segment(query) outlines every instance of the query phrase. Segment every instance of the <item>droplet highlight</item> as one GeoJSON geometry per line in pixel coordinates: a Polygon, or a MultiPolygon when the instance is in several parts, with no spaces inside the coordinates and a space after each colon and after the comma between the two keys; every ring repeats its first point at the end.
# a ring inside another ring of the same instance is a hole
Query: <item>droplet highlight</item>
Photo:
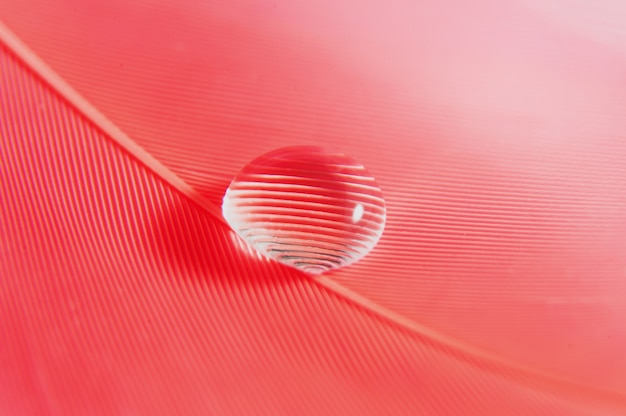
{"type": "Polygon", "coordinates": [[[285,264],[311,274],[316,275],[354,263],[369,253],[379,241],[385,226],[386,210],[382,192],[375,179],[362,165],[347,155],[312,146],[297,146],[279,149],[263,155],[249,163],[234,179],[225,194],[222,207],[223,216],[234,231],[259,252],[285,264]]]}

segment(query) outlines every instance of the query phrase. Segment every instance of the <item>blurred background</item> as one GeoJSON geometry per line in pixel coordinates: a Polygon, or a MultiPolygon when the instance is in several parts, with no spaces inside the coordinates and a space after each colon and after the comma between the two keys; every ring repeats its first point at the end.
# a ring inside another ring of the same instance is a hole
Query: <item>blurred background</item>
{"type": "Polygon", "coordinates": [[[10,415],[43,414],[388,415],[626,415],[626,162],[626,5],[618,1],[560,0],[464,1],[334,1],[2,0],[0,8],[0,413],[10,415]],[[278,147],[307,144],[331,147],[356,158],[378,179],[387,203],[387,227],[377,247],[360,263],[315,279],[257,255],[218,218],[222,197],[231,180],[249,160],[278,147]]]}

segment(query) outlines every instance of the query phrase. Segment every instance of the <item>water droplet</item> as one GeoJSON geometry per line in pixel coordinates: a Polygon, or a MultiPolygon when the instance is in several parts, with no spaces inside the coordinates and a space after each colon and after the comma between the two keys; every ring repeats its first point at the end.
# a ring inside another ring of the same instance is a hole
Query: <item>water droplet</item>
{"type": "Polygon", "coordinates": [[[250,163],[234,178],[224,197],[222,209],[226,221],[242,238],[264,255],[311,274],[318,274],[348,265],[360,259],[372,250],[382,235],[385,223],[385,204],[382,193],[375,180],[362,165],[346,155],[311,146],[298,146],[279,149],[261,156],[250,163]]]}

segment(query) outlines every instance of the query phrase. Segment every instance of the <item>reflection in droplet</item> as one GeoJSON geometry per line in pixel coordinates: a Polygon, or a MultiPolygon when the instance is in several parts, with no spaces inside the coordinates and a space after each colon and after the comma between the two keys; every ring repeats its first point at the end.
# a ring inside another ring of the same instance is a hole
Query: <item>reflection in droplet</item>
{"type": "Polygon", "coordinates": [[[352,222],[355,223],[359,222],[363,216],[364,212],[364,209],[362,204],[358,203],[355,207],[352,214],[352,222]]]}
{"type": "Polygon", "coordinates": [[[224,217],[232,228],[246,241],[261,253],[288,265],[312,274],[318,274],[350,264],[365,256],[377,243],[383,232],[385,221],[385,204],[382,193],[375,180],[362,165],[346,155],[328,151],[319,147],[299,146],[279,149],[259,157],[246,166],[233,180],[224,197],[222,209],[224,217]]]}

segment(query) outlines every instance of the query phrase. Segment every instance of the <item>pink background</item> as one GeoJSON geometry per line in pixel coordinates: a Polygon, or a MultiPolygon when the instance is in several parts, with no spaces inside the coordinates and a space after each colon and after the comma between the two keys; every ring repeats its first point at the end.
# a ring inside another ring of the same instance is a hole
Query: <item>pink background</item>
{"type": "Polygon", "coordinates": [[[23,44],[9,43],[6,30],[0,38],[0,403],[3,414],[146,414],[287,415],[352,414],[505,415],[618,415],[626,413],[626,22],[626,8],[609,2],[471,1],[246,1],[2,0],[0,20],[23,44]],[[378,246],[363,261],[319,281],[258,256],[245,247],[215,215],[229,181],[248,161],[271,149],[300,143],[333,147],[361,161],[379,182],[387,201],[387,227],[378,246]],[[160,166],[148,165],[49,82],[49,71],[31,67],[25,45],[160,166]]]}

